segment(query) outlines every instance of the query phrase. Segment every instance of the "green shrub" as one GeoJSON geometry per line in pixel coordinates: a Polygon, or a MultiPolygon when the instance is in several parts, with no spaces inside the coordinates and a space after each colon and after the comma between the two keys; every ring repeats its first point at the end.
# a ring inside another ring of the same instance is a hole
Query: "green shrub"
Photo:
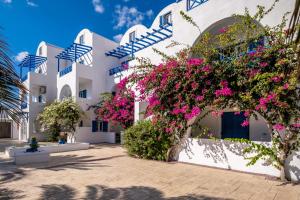
{"type": "Polygon", "coordinates": [[[127,148],[129,155],[138,157],[146,159],[161,160],[166,160],[167,156],[167,152],[171,145],[171,141],[170,137],[166,134],[159,131],[158,132],[158,128],[153,125],[148,119],[144,121],[140,121],[135,125],[129,128],[125,131],[124,140],[125,147],[127,148]]]}

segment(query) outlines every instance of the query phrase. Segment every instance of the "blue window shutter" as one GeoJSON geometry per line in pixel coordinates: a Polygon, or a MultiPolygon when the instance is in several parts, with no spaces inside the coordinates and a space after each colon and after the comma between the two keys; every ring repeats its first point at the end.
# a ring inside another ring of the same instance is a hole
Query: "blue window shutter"
{"type": "Polygon", "coordinates": [[[93,120],[92,123],[92,132],[97,132],[98,130],[98,122],[95,120],[93,120]]]}
{"type": "Polygon", "coordinates": [[[108,122],[104,121],[102,127],[103,125],[103,132],[108,132],[108,122]]]}

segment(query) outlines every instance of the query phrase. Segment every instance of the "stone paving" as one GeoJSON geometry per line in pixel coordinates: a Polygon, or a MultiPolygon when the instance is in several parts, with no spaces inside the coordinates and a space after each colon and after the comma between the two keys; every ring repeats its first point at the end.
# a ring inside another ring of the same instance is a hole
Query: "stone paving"
{"type": "Polygon", "coordinates": [[[261,176],[192,165],[180,163],[168,163],[144,160],[128,157],[125,150],[121,146],[107,145],[98,145],[88,150],[62,153],[51,155],[51,161],[47,164],[38,164],[19,167],[14,165],[9,161],[0,156],[0,199],[52,199],[57,200],[84,199],[134,199],[138,200],[151,199],[168,199],[172,200],[183,199],[198,199],[202,200],[207,199],[213,200],[234,199],[251,199],[300,200],[300,185],[285,184],[272,178],[261,176]]]}

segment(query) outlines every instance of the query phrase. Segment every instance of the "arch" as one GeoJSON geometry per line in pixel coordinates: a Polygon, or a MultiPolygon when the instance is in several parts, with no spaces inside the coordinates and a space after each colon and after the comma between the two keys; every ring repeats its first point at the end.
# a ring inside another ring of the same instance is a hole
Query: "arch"
{"type": "MultiPolygon", "coordinates": [[[[199,41],[204,34],[208,33],[215,36],[221,34],[220,30],[236,23],[238,23],[242,21],[242,19],[240,19],[244,16],[230,16],[232,17],[227,17],[217,21],[213,23],[209,26],[197,37],[192,46],[195,46],[199,41]]],[[[263,29],[263,26],[258,22],[254,20],[252,21],[257,25],[258,29],[259,30],[263,29]]]]}
{"type": "Polygon", "coordinates": [[[67,85],[67,84],[63,86],[60,93],[59,99],[62,100],[65,98],[69,98],[72,97],[72,91],[69,85],[67,85]]]}

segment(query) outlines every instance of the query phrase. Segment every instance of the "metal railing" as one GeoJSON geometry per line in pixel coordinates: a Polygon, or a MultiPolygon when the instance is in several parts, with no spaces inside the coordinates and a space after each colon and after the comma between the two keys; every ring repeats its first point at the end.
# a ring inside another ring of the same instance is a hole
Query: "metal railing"
{"type": "Polygon", "coordinates": [[[59,72],[59,76],[61,77],[71,72],[72,72],[72,66],[72,65],[65,68],[59,72]]]}

